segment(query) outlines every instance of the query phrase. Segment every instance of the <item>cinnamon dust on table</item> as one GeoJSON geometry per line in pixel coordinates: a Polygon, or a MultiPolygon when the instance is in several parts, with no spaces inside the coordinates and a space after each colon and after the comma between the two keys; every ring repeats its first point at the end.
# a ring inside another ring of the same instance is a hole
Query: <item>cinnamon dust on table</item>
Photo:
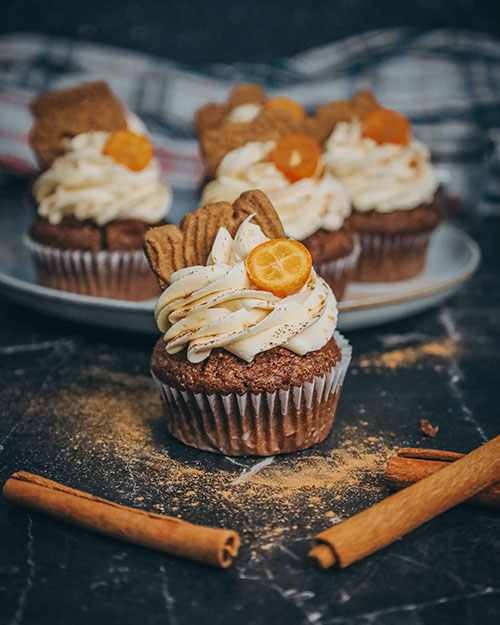
{"type": "Polygon", "coordinates": [[[111,372],[106,368],[94,367],[85,371],[79,370],[72,384],[58,388],[32,401],[30,411],[40,421],[47,424],[48,434],[59,447],[65,466],[79,486],[90,489],[92,484],[114,490],[95,494],[111,497],[113,492],[119,494],[123,503],[179,517],[189,521],[221,527],[232,527],[240,531],[253,558],[266,545],[278,544],[291,536],[303,537],[351,512],[353,506],[364,506],[386,492],[383,478],[385,465],[393,447],[380,436],[373,436],[364,420],[353,426],[343,426],[335,449],[314,448],[308,451],[276,457],[272,463],[241,480],[242,472],[259,462],[260,458],[229,458],[187,448],[169,437],[163,420],[161,400],[152,380],[148,376],[111,372]]]}
{"type": "Polygon", "coordinates": [[[436,356],[442,358],[451,358],[457,354],[458,348],[455,342],[449,338],[443,339],[415,346],[411,346],[382,353],[372,353],[360,358],[359,365],[362,369],[370,367],[395,369],[409,367],[417,363],[428,356],[436,356]]]}

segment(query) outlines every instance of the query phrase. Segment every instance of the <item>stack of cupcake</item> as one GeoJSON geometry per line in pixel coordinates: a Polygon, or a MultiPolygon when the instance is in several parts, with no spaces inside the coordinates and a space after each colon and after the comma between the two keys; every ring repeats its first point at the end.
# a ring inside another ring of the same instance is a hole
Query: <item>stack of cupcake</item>
{"type": "Polygon", "coordinates": [[[427,148],[412,136],[410,123],[403,115],[382,107],[372,92],[365,90],[356,93],[351,100],[336,101],[320,107],[313,116],[308,116],[298,103],[283,97],[266,99],[261,89],[254,85],[242,85],[231,93],[226,103],[205,105],[194,119],[209,177],[214,178],[203,188],[201,204],[221,200],[232,201],[244,190],[259,188],[268,194],[282,220],[287,236],[300,240],[311,252],[315,268],[330,284],[338,299],[342,298],[349,280],[365,282],[389,282],[415,277],[423,270],[431,233],[440,222],[441,212],[436,177],[427,148]]]}
{"type": "Polygon", "coordinates": [[[142,237],[149,227],[163,224],[171,203],[171,192],[160,180],[160,170],[144,126],[137,118],[125,111],[106,83],[98,82],[41,95],[31,104],[34,122],[30,135],[30,142],[43,170],[32,187],[37,213],[25,242],[32,254],[39,282],[45,286],[88,295],[134,300],[143,300],[158,296],[158,285],[142,251],[142,237]]]}

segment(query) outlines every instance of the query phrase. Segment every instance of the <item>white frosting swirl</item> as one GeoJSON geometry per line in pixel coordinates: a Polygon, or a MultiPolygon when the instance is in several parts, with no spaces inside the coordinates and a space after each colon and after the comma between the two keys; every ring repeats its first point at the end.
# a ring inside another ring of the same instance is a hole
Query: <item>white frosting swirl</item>
{"type": "Polygon", "coordinates": [[[260,105],[253,103],[247,103],[238,106],[231,110],[227,117],[227,121],[234,123],[248,123],[252,121],[258,115],[262,108],[260,105]]]}
{"type": "Polygon", "coordinates": [[[379,144],[370,138],[362,136],[362,127],[359,121],[338,123],[326,144],[326,150],[323,156],[326,166],[342,181],[350,196],[354,208],[363,212],[374,210],[381,212],[389,212],[399,209],[411,209],[432,199],[437,189],[437,181],[434,169],[430,162],[429,150],[420,142],[412,137],[407,146],[388,143],[379,144]]]}
{"type": "MultiPolygon", "coordinates": [[[[34,184],[33,192],[38,205],[38,213],[52,224],[58,224],[66,215],[72,215],[81,220],[91,219],[99,225],[103,225],[115,220],[136,219],[151,223],[155,223],[163,219],[168,212],[172,199],[170,190],[160,179],[160,168],[156,158],[152,158],[146,167],[140,171],[134,171],[117,162],[111,157],[103,154],[103,148],[109,136],[108,132],[96,131],[80,134],[68,141],[65,153],[56,159],[48,170],[41,174],[34,184]]],[[[132,120],[131,126],[138,129],[137,120],[132,120]]]]}
{"type": "MultiPolygon", "coordinates": [[[[351,211],[349,198],[341,183],[330,174],[325,174],[320,177],[316,174],[293,183],[271,162],[266,159],[275,145],[274,141],[267,142],[251,142],[226,154],[218,167],[215,180],[208,183],[203,191],[201,205],[223,200],[232,202],[244,191],[258,188],[266,193],[279,215],[287,236],[299,240],[303,240],[321,228],[328,230],[339,230],[351,211]]],[[[324,168],[320,160],[318,170],[324,168]]]]}
{"type": "Polygon", "coordinates": [[[190,362],[199,362],[207,358],[213,348],[221,347],[249,362],[259,353],[281,345],[300,355],[319,349],[327,343],[335,330],[337,319],[337,309],[335,297],[327,283],[312,270],[307,282],[298,293],[281,298],[267,291],[255,289],[247,274],[245,262],[250,251],[257,245],[267,240],[258,226],[250,223],[251,215],[241,225],[233,239],[225,227],[219,230],[206,265],[187,267],[172,274],[169,286],[159,298],[155,311],[158,328],[163,332],[167,353],[175,354],[187,346],[187,357],[190,362]]]}

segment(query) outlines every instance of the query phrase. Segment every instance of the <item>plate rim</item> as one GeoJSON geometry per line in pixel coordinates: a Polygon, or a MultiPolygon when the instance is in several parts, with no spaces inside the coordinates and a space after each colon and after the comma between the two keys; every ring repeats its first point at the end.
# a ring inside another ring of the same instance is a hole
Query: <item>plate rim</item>
{"type": "Polygon", "coordinates": [[[404,303],[410,301],[417,301],[424,298],[453,288],[464,282],[472,276],[477,270],[480,264],[482,255],[481,250],[477,242],[465,231],[456,225],[447,223],[440,226],[453,231],[467,246],[472,256],[461,271],[460,275],[450,279],[440,281],[427,287],[421,287],[418,291],[414,291],[402,294],[398,296],[386,297],[382,300],[380,295],[375,295],[371,301],[369,297],[358,304],[349,304],[349,300],[338,302],[338,306],[339,312],[353,312],[361,310],[381,308],[404,303]]]}
{"type": "MultiPolygon", "coordinates": [[[[346,312],[354,312],[369,309],[376,309],[418,300],[451,289],[470,278],[477,270],[481,261],[481,251],[479,245],[470,235],[455,224],[446,223],[441,226],[451,231],[466,244],[471,256],[467,263],[458,276],[421,288],[417,291],[412,291],[389,297],[378,295],[366,299],[356,304],[350,304],[349,300],[337,302],[339,313],[346,312]]],[[[0,287],[40,297],[46,300],[57,301],[63,301],[68,304],[79,304],[89,308],[134,312],[154,312],[156,299],[152,299],[138,302],[137,301],[121,300],[72,293],[44,286],[12,276],[0,270],[0,287]]]]}

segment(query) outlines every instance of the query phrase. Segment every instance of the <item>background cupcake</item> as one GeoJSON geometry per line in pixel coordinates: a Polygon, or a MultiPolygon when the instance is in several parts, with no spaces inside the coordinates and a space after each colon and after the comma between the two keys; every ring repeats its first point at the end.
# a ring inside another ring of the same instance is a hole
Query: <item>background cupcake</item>
{"type": "Polygon", "coordinates": [[[203,449],[231,455],[268,455],[303,449],[323,440],[330,430],[343,380],[350,358],[350,347],[340,335],[332,336],[336,326],[337,312],[335,299],[326,282],[316,275],[306,248],[298,242],[282,238],[282,227],[264,193],[252,191],[243,194],[232,206],[223,202],[196,210],[180,227],[166,226],[150,230],[145,238],[149,258],[162,283],[168,285],[158,301],[155,315],[163,335],[154,350],[150,366],[164,400],[168,428],[172,434],[187,444],[203,449]],[[210,223],[209,254],[196,248],[196,231],[210,223]]]}
{"type": "Polygon", "coordinates": [[[171,203],[171,192],[161,181],[159,166],[143,125],[139,120],[124,111],[106,83],[92,83],[42,95],[31,104],[35,120],[29,139],[40,163],[46,168],[33,184],[33,194],[37,207],[37,215],[30,229],[26,242],[34,260],[39,282],[50,287],[88,295],[137,300],[148,299],[158,294],[157,284],[142,250],[142,237],[149,227],[163,223],[171,203]]]}
{"type": "Polygon", "coordinates": [[[349,196],[341,183],[332,174],[325,172],[319,144],[314,138],[306,135],[290,135],[278,141],[253,141],[226,154],[217,169],[215,179],[206,185],[202,193],[201,205],[221,200],[234,201],[243,191],[258,188],[264,191],[274,206],[282,222],[286,235],[302,242],[310,251],[316,271],[331,285],[337,299],[341,299],[353,274],[359,252],[359,246],[352,230],[346,221],[351,213],[349,196]]]}
{"type": "Polygon", "coordinates": [[[326,167],[342,181],[349,195],[354,209],[349,221],[360,237],[361,253],[356,272],[356,280],[371,282],[404,280],[418,275],[424,268],[431,233],[439,223],[442,213],[440,197],[436,194],[438,187],[436,176],[427,148],[412,136],[410,122],[400,113],[377,106],[368,111],[363,118],[353,117],[348,121],[338,121],[326,143],[323,156],[326,167]]]}

